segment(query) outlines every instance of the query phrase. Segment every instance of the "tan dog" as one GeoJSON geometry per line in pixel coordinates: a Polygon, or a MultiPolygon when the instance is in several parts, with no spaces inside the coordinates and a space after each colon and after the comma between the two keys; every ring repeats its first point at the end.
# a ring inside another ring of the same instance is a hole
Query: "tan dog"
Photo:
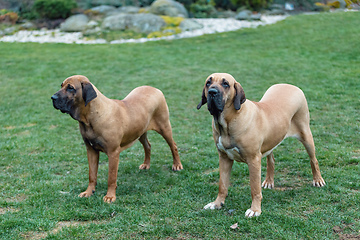
{"type": "Polygon", "coordinates": [[[172,131],[169,119],[169,111],[164,97],[161,91],[155,88],[147,86],[135,88],[123,101],[110,99],[104,96],[85,76],[76,75],[66,79],[61,85],[61,89],[51,97],[55,108],[60,110],[64,113],[68,113],[73,118],[79,122],[80,131],[86,146],[89,166],[89,185],[85,192],[80,193],[79,197],[89,197],[94,193],[97,180],[97,176],[100,151],[106,153],[109,159],[108,186],[107,195],[102,199],[106,202],[114,202],[116,198],[117,177],[120,152],[130,147],[139,139],[144,148],[145,154],[145,159],[143,164],[138,168],[143,169],[150,169],[150,157],[151,147],[147,137],[147,130],[154,130],[163,136],[172,151],[173,161],[172,169],[175,171],[183,169],[178,153],[177,148],[172,136],[172,131]]]}
{"type": "Polygon", "coordinates": [[[231,75],[224,73],[214,73],[208,77],[203,90],[202,99],[197,108],[207,103],[208,109],[213,116],[213,135],[219,154],[219,169],[220,173],[219,192],[216,200],[206,205],[204,209],[219,209],[223,205],[228,192],[230,180],[230,174],[234,160],[247,163],[249,168],[252,203],[251,208],[246,211],[245,216],[250,217],[261,215],[261,202],[262,198],[261,187],[268,188],[274,188],[274,161],[273,150],[287,137],[295,137],[303,143],[309,155],[313,176],[313,185],[319,187],[325,186],[325,182],[321,176],[317,160],[315,156],[315,148],[309,124],[309,112],[306,99],[302,91],[293,85],[283,84],[274,85],[267,90],[260,102],[247,101],[242,87],[231,75]],[[267,156],[267,172],[265,181],[261,184],[261,158],[267,156]]]}

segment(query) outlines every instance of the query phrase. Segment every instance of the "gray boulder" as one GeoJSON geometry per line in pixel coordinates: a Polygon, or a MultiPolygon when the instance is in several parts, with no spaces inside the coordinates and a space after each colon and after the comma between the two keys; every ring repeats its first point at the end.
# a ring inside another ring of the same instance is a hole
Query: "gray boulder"
{"type": "Polygon", "coordinates": [[[203,28],[203,25],[198,23],[198,22],[195,21],[190,19],[184,19],[180,24],[179,26],[182,31],[191,31],[203,28]]]}
{"type": "Polygon", "coordinates": [[[78,15],[74,15],[65,20],[60,26],[60,30],[66,32],[77,32],[85,30],[89,21],[89,19],[86,15],[82,14],[76,14],[78,15]]]}
{"type": "Polygon", "coordinates": [[[237,13],[229,10],[221,12],[218,12],[218,17],[221,18],[235,18],[236,14],[237,13]]]}
{"type": "Polygon", "coordinates": [[[156,15],[148,13],[143,13],[145,14],[135,14],[133,15],[131,23],[129,25],[129,29],[130,29],[137,32],[146,33],[148,34],[152,32],[159,31],[161,30],[161,28],[166,26],[166,24],[164,20],[160,17],[156,15]]]}
{"type": "Polygon", "coordinates": [[[97,21],[91,20],[86,24],[86,28],[90,29],[93,28],[100,26],[99,25],[99,23],[97,21]]]}
{"type": "Polygon", "coordinates": [[[116,30],[125,30],[131,17],[127,14],[119,13],[121,14],[112,15],[107,17],[103,20],[102,27],[103,29],[116,30]]]}
{"type": "Polygon", "coordinates": [[[37,26],[33,23],[28,21],[20,25],[20,28],[25,29],[35,29],[36,27],[37,26]]]}
{"type": "Polygon", "coordinates": [[[188,12],[184,6],[180,3],[173,0],[156,0],[151,4],[150,8],[150,12],[157,15],[165,15],[173,17],[183,17],[187,18],[189,16],[188,12]]]}
{"type": "Polygon", "coordinates": [[[105,5],[101,5],[96,7],[91,8],[92,11],[95,11],[100,13],[105,14],[112,11],[116,11],[116,8],[113,6],[105,5]]]}
{"type": "Polygon", "coordinates": [[[280,9],[271,9],[271,10],[266,12],[267,15],[285,15],[286,12],[284,10],[280,9]]]}
{"type": "Polygon", "coordinates": [[[106,5],[110,5],[116,7],[118,7],[124,4],[124,0],[81,0],[77,0],[77,2],[84,2],[86,1],[87,5],[91,4],[93,6],[106,5]]]}
{"type": "MultiPolygon", "coordinates": [[[[345,9],[347,5],[348,4],[344,1],[346,0],[338,0],[340,4],[340,8],[343,9],[345,9]]],[[[351,2],[355,2],[357,1],[353,1],[351,2]]]]}
{"type": "Polygon", "coordinates": [[[122,7],[121,7],[117,9],[119,11],[117,12],[126,13],[131,13],[136,14],[134,13],[139,13],[140,9],[139,7],[131,6],[124,6],[122,7]]]}
{"type": "Polygon", "coordinates": [[[261,19],[261,14],[259,13],[255,14],[252,14],[251,16],[251,20],[253,20],[260,21],[261,19]]]}
{"type": "Polygon", "coordinates": [[[4,29],[3,31],[3,35],[10,35],[14,34],[17,30],[17,29],[14,25],[13,27],[9,27],[4,29]]]}
{"type": "Polygon", "coordinates": [[[94,28],[88,29],[83,32],[84,35],[86,36],[96,34],[100,34],[102,30],[101,29],[100,27],[96,27],[94,28]]]}
{"type": "Polygon", "coordinates": [[[120,14],[109,16],[105,18],[102,24],[102,29],[119,30],[123,30],[128,29],[139,32],[144,33],[149,33],[157,31],[160,31],[162,27],[166,26],[165,21],[160,17],[153,14],[146,13],[142,14],[128,14],[120,13],[120,14]]]}
{"type": "Polygon", "coordinates": [[[249,10],[243,10],[239,12],[235,17],[235,19],[240,20],[250,20],[251,18],[252,12],[249,10]]]}

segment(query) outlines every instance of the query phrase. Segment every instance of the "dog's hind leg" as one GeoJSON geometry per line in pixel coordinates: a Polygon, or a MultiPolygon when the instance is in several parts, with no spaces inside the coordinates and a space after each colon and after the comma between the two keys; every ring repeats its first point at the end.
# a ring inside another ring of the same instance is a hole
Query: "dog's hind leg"
{"type": "Polygon", "coordinates": [[[306,102],[301,109],[295,114],[292,120],[291,127],[290,125],[291,132],[290,136],[295,136],[304,146],[310,158],[310,162],[312,170],[313,178],[313,186],[320,187],[324,186],[325,182],[321,176],[318,161],[315,154],[315,146],[309,123],[310,121],[309,111],[306,102]]]}
{"type": "Polygon", "coordinates": [[[262,186],[265,190],[266,188],[270,189],[273,189],[274,187],[274,175],[275,161],[274,156],[272,151],[267,157],[267,170],[266,177],[263,183],[262,182],[262,186]]]}
{"type": "Polygon", "coordinates": [[[147,133],[146,131],[139,139],[139,140],[143,146],[145,154],[145,156],[144,163],[139,166],[139,169],[149,169],[150,167],[150,161],[151,149],[151,145],[149,141],[148,142],[147,133]]]}
{"type": "Polygon", "coordinates": [[[305,148],[310,158],[310,162],[312,170],[313,178],[313,186],[320,187],[324,186],[325,182],[322,177],[320,171],[318,161],[315,155],[315,147],[312,134],[309,125],[305,130],[300,132],[299,140],[301,141],[305,148]]]}
{"type": "Polygon", "coordinates": [[[173,163],[172,170],[174,171],[178,171],[183,169],[178,152],[177,146],[173,139],[171,125],[169,120],[163,122],[165,122],[166,123],[158,126],[159,129],[156,130],[159,134],[163,136],[164,140],[165,139],[171,150],[173,158],[173,163]]]}

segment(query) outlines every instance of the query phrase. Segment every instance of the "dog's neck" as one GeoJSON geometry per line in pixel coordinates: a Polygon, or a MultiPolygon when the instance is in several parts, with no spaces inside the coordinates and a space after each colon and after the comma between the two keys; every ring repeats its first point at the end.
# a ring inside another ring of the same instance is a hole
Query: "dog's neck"
{"type": "Polygon", "coordinates": [[[100,119],[101,119],[103,114],[98,111],[98,109],[103,109],[112,105],[112,100],[103,95],[101,92],[96,89],[97,97],[87,104],[87,106],[83,105],[79,108],[77,112],[78,112],[77,119],[79,122],[87,126],[90,126],[100,119]]]}
{"type": "MultiPolygon", "coordinates": [[[[215,130],[219,133],[220,136],[224,136],[228,135],[228,129],[227,118],[226,118],[228,110],[227,112],[226,108],[224,111],[216,115],[213,115],[213,122],[215,130]]],[[[234,110],[235,112],[235,109],[234,110]]]]}
{"type": "MultiPolygon", "coordinates": [[[[230,136],[228,123],[233,119],[235,115],[241,115],[241,112],[246,111],[247,106],[249,102],[248,99],[246,102],[242,104],[240,109],[236,110],[233,105],[225,107],[223,111],[217,115],[213,115],[213,122],[215,130],[221,135],[219,136],[230,136]]],[[[242,124],[240,121],[238,124],[242,124]]]]}

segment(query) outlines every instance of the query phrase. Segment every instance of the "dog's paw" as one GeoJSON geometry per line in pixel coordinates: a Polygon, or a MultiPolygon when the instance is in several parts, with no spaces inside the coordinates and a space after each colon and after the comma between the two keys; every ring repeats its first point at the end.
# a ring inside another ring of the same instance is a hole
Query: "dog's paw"
{"type": "Polygon", "coordinates": [[[261,212],[257,211],[254,211],[250,209],[248,209],[245,213],[245,217],[249,218],[254,217],[260,216],[261,212]]]}
{"type": "Polygon", "coordinates": [[[85,197],[89,197],[96,191],[94,190],[90,191],[86,191],[79,194],[78,197],[82,197],[81,198],[85,197]]]}
{"type": "Polygon", "coordinates": [[[183,167],[181,163],[177,164],[173,164],[172,169],[174,171],[179,171],[183,169],[183,167]]]}
{"type": "Polygon", "coordinates": [[[115,201],[116,200],[116,196],[114,195],[115,196],[107,195],[103,197],[103,201],[107,203],[111,203],[115,201]]]}
{"type": "Polygon", "coordinates": [[[274,187],[274,182],[271,182],[266,180],[262,183],[262,187],[265,189],[273,189],[274,187]]]}
{"type": "Polygon", "coordinates": [[[326,185],[325,181],[321,178],[316,180],[314,178],[313,182],[313,186],[316,187],[322,187],[326,185]]]}
{"type": "Polygon", "coordinates": [[[139,169],[144,170],[146,170],[150,168],[150,164],[141,164],[139,167],[139,169]]]}
{"type": "Polygon", "coordinates": [[[204,209],[211,209],[209,210],[220,209],[222,205],[223,204],[219,205],[214,202],[212,202],[210,203],[205,206],[204,205],[204,209]]]}

